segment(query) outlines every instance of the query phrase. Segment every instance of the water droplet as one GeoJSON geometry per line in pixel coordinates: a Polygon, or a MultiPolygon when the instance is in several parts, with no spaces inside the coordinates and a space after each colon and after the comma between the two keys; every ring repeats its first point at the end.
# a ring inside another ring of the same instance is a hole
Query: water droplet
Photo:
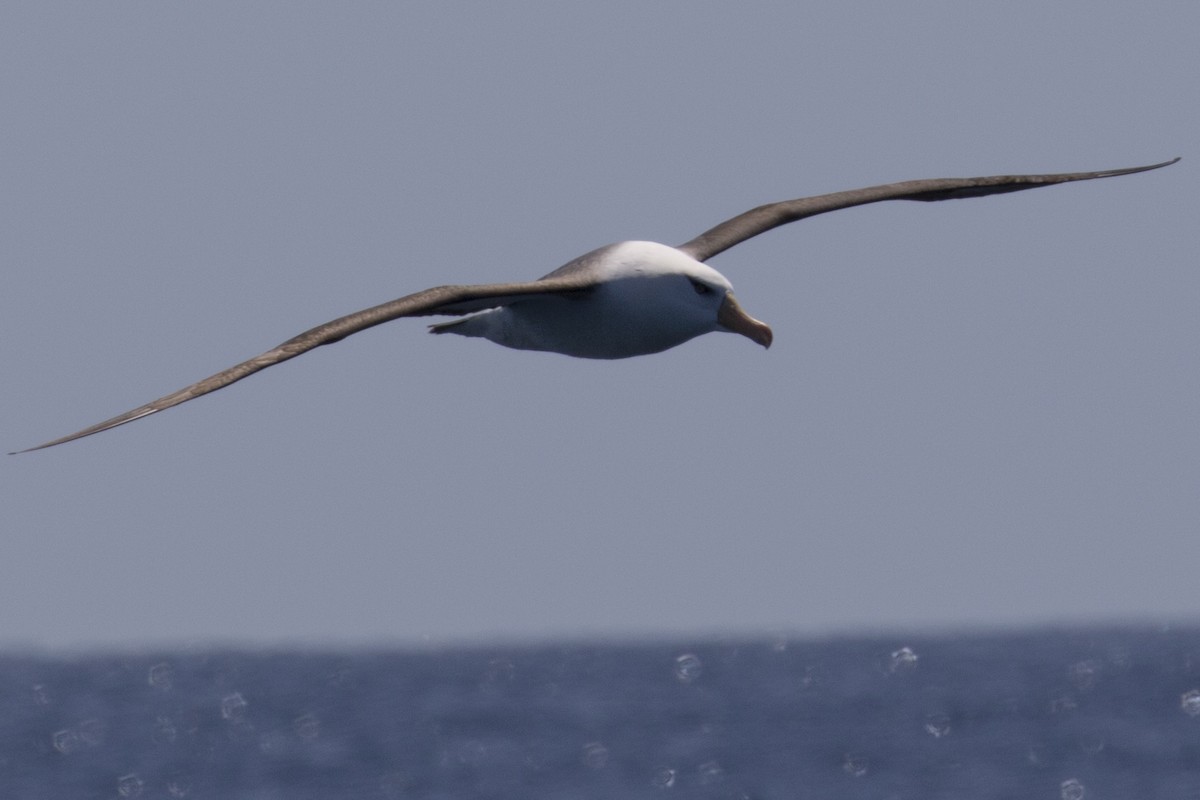
{"type": "Polygon", "coordinates": [[[700,765],[697,769],[698,778],[701,785],[711,785],[719,782],[723,780],[725,772],[722,766],[715,760],[711,760],[700,765]]]}
{"type": "Polygon", "coordinates": [[[1083,800],[1085,793],[1085,789],[1083,784],[1079,780],[1072,778],[1063,781],[1060,785],[1060,793],[1062,800],[1083,800]]]}
{"type": "Polygon", "coordinates": [[[172,797],[179,798],[183,798],[190,792],[191,786],[191,782],[183,778],[176,778],[169,779],[166,785],[167,793],[172,797]]]}
{"type": "Polygon", "coordinates": [[[81,745],[78,734],[74,729],[69,728],[56,731],[52,736],[52,744],[55,750],[63,754],[69,754],[78,749],[81,745]]]}
{"type": "Polygon", "coordinates": [[[811,665],[805,667],[803,676],[799,680],[799,685],[801,689],[809,689],[818,683],[818,675],[815,667],[811,665]]]}
{"type": "Polygon", "coordinates": [[[124,798],[132,798],[139,797],[142,793],[144,786],[144,781],[135,773],[131,773],[117,778],[118,788],[118,794],[124,798]]]}
{"type": "Polygon", "coordinates": [[[104,731],[101,722],[95,719],[81,721],[75,726],[57,731],[52,734],[52,745],[59,753],[68,754],[85,747],[94,747],[102,744],[104,731]]]}
{"type": "Polygon", "coordinates": [[[153,665],[149,668],[148,679],[149,685],[161,690],[168,690],[172,687],[173,670],[170,664],[166,662],[161,662],[153,665]]]}
{"type": "Polygon", "coordinates": [[[583,747],[583,760],[585,765],[592,769],[598,770],[603,768],[607,765],[609,754],[608,750],[601,742],[588,742],[583,747]]]}
{"type": "Polygon", "coordinates": [[[691,653],[686,653],[675,657],[674,673],[677,679],[683,683],[691,683],[698,679],[701,675],[703,670],[703,665],[699,657],[691,653]]]}
{"type": "Polygon", "coordinates": [[[301,738],[307,740],[312,740],[317,738],[319,734],[319,721],[313,714],[306,714],[293,720],[293,728],[296,734],[301,738]]]}
{"type": "Polygon", "coordinates": [[[1099,661],[1092,659],[1087,659],[1073,664],[1068,668],[1068,677],[1072,684],[1080,691],[1086,692],[1094,688],[1099,680],[1102,666],[1099,661]]]}
{"type": "Polygon", "coordinates": [[[99,720],[85,720],[72,728],[65,728],[61,730],[56,730],[50,738],[55,750],[65,754],[74,752],[83,747],[94,747],[104,741],[104,728],[99,720]]]}
{"type": "Polygon", "coordinates": [[[889,672],[893,673],[913,671],[916,668],[919,657],[910,647],[905,646],[891,653],[889,665],[889,672]]]}
{"type": "Polygon", "coordinates": [[[1182,694],[1180,700],[1180,707],[1188,715],[1193,717],[1200,716],[1200,689],[1192,689],[1182,694]]]}
{"type": "Polygon", "coordinates": [[[656,768],[651,780],[651,785],[657,788],[664,789],[671,788],[674,786],[676,778],[676,770],[665,766],[661,766],[656,768]]]}
{"type": "Polygon", "coordinates": [[[244,717],[248,703],[239,692],[235,692],[221,699],[221,716],[225,719],[231,722],[240,722],[244,717]]]}
{"type": "Polygon", "coordinates": [[[842,766],[844,772],[853,777],[861,777],[868,772],[869,764],[868,760],[863,756],[854,754],[846,753],[844,759],[842,766]]]}
{"type": "Polygon", "coordinates": [[[947,735],[951,732],[951,721],[948,715],[941,713],[934,713],[926,716],[924,724],[924,730],[928,733],[936,738],[941,738],[947,735]]]}

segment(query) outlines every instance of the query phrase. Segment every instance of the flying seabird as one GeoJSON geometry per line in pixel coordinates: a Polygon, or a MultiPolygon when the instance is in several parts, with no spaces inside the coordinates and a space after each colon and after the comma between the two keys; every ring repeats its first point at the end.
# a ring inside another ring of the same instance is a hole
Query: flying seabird
{"type": "Polygon", "coordinates": [[[533,282],[438,286],[350,314],[301,333],[266,352],[135,409],[63,437],[18,452],[28,452],[61,444],[128,423],[225,387],[256,372],[371,327],[402,317],[453,315],[460,319],[431,325],[431,332],[481,337],[510,348],[550,351],[583,358],[615,359],[661,352],[711,331],[738,333],[767,348],[773,340],[770,327],[748,315],[739,305],[726,278],[703,262],[735,245],[781,225],[831,211],[889,200],[939,201],[1019,191],[1048,185],[1144,172],[1177,163],[1178,158],[1152,165],[1092,172],[914,180],[767,204],[733,217],[677,247],[642,241],[624,241],[591,251],[533,282]]]}

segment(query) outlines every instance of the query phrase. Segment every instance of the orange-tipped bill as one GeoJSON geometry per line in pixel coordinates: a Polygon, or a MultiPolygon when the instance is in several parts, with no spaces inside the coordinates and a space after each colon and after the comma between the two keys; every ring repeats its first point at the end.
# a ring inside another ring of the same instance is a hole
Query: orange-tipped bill
{"type": "Polygon", "coordinates": [[[748,315],[737,302],[732,293],[727,293],[718,311],[717,320],[719,329],[740,334],[761,345],[765,348],[769,348],[773,339],[771,328],[766,324],[748,315]]]}

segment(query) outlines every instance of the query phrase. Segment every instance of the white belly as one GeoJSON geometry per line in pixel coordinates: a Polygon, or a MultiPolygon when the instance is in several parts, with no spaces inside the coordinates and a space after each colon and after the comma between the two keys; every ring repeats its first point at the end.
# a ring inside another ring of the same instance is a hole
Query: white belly
{"type": "Polygon", "coordinates": [[[685,281],[681,276],[654,276],[611,281],[586,294],[577,296],[549,296],[532,298],[501,308],[481,312],[450,323],[434,326],[434,332],[483,337],[509,348],[557,352],[581,358],[614,359],[661,352],[715,329],[713,317],[695,313],[691,306],[678,303],[679,287],[667,283],[685,281]]]}

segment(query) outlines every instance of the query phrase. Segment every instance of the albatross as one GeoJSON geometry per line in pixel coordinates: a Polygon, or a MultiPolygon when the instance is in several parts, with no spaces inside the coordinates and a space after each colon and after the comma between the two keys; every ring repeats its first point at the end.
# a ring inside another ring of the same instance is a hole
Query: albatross
{"type": "Polygon", "coordinates": [[[712,331],[735,332],[768,349],[773,340],[771,328],[742,309],[727,278],[704,262],[731,247],[782,225],[835,210],[890,200],[938,201],[1013,192],[1056,184],[1126,175],[1158,169],[1179,162],[1179,158],[1151,165],[1090,172],[912,180],[761,205],[725,221],[676,247],[645,241],[624,241],[596,249],[531,282],[438,286],[343,316],[308,330],[267,351],[149,403],[76,432],[21,451],[28,452],[58,445],[117,427],[221,389],[266,368],[377,325],[400,318],[445,315],[459,318],[429,326],[432,333],[480,337],[510,348],[556,352],[580,358],[615,359],[658,353],[712,331]]]}

